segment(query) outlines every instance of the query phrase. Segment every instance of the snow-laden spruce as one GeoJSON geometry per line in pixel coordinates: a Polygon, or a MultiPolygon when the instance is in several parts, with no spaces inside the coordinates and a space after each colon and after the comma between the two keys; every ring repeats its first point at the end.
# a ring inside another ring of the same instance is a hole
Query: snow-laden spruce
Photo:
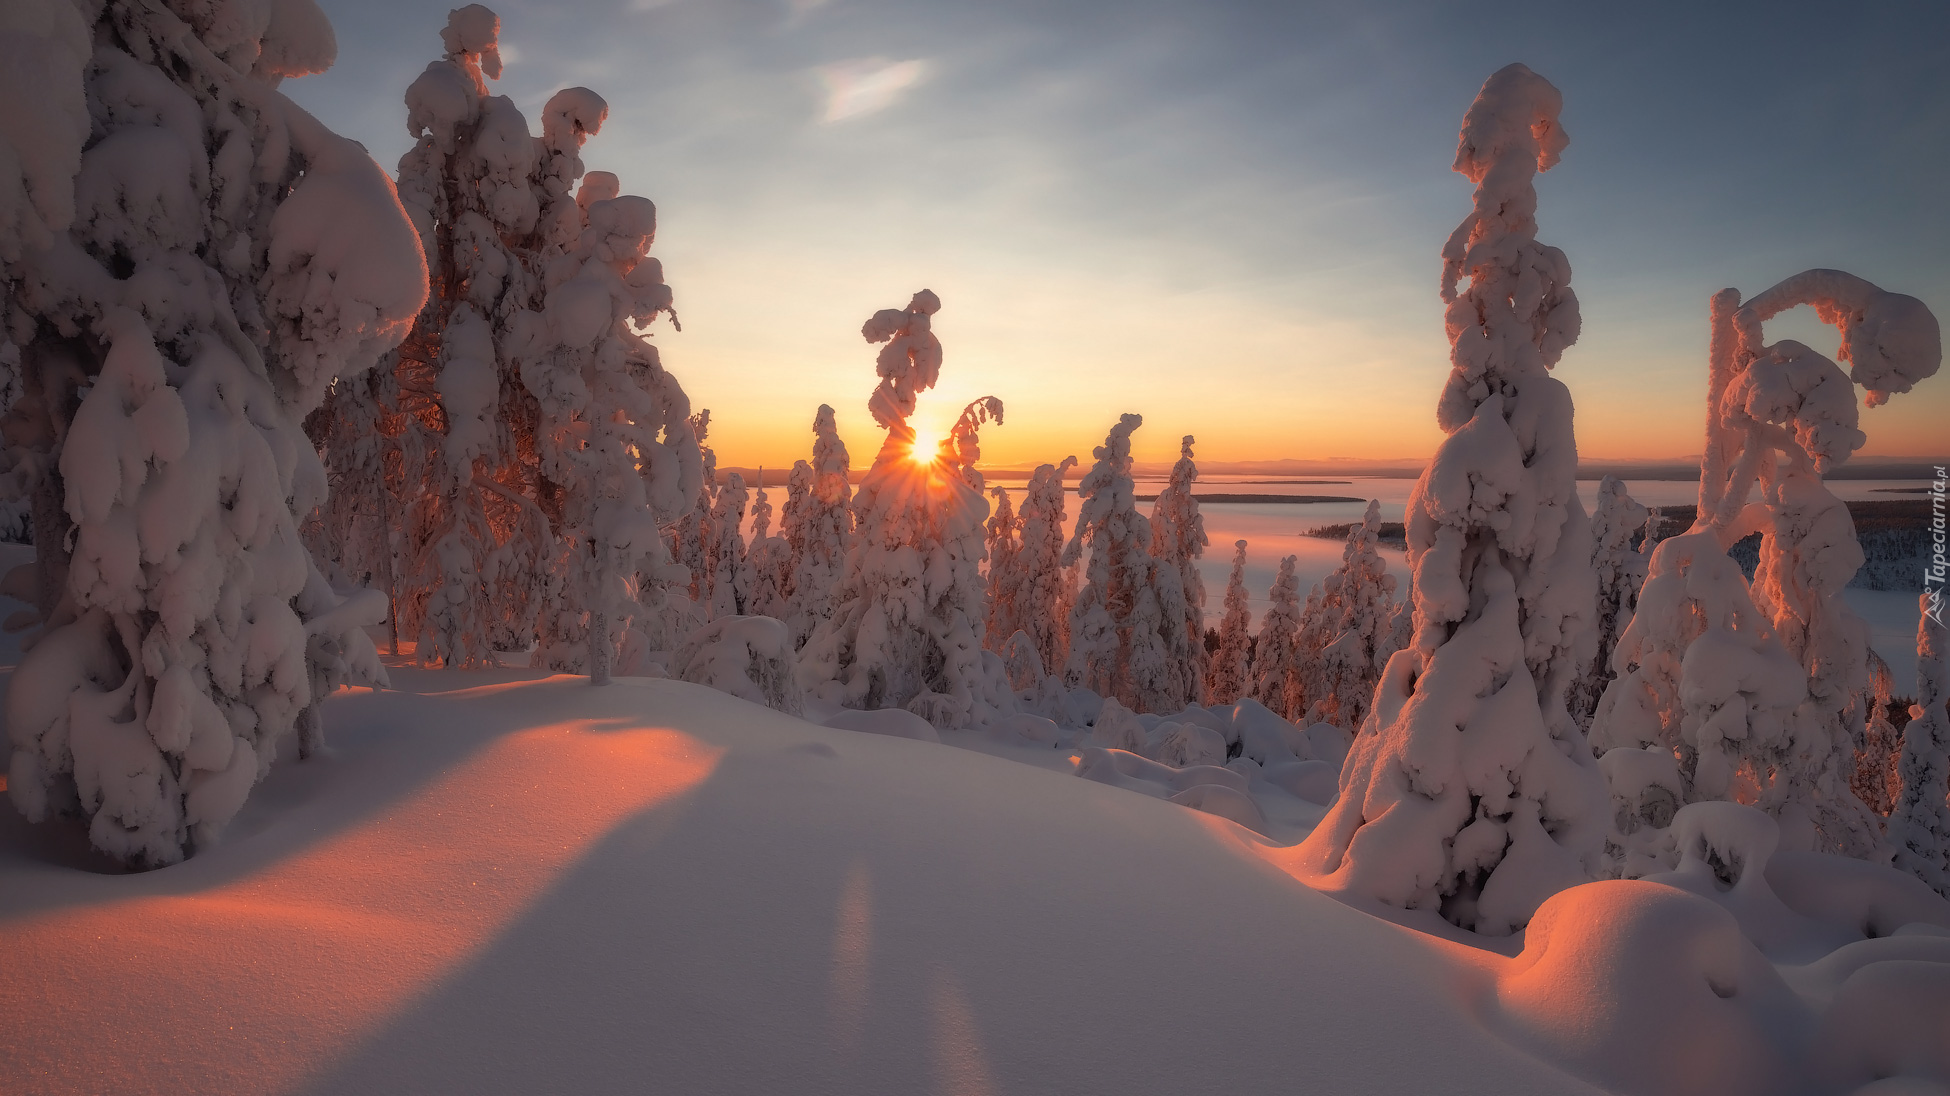
{"type": "Polygon", "coordinates": [[[1534,175],[1555,165],[1566,144],[1558,89],[1519,63],[1492,75],[1464,118],[1455,167],[1476,185],[1473,210],[1443,248],[1443,287],[1453,367],[1438,406],[1438,422],[1447,435],[1410,496],[1406,525],[1415,603],[1414,644],[1391,658],[1375,696],[1376,713],[1347,759],[1335,808],[1300,848],[1306,867],[1330,886],[1400,907],[1440,910],[1454,924],[1497,935],[1519,928],[1550,895],[1592,877],[1601,851],[1609,805],[1599,770],[1565,704],[1565,692],[1593,648],[1589,525],[1576,493],[1571,399],[1550,370],[1579,332],[1578,308],[1563,252],[1536,242],[1534,175]]]}
{"type": "Polygon", "coordinates": [[[1149,521],[1136,511],[1130,436],[1142,423],[1141,416],[1126,413],[1093,453],[1096,462],[1078,483],[1080,506],[1076,527],[1064,550],[1062,565],[1068,567],[1087,556],[1083,585],[1076,596],[1070,615],[1070,651],[1064,673],[1068,686],[1086,688],[1138,712],[1170,713],[1185,707],[1195,667],[1184,660],[1183,616],[1166,617],[1165,606],[1184,604],[1177,567],[1162,564],[1152,554],[1153,533],[1149,521]]]}
{"type": "Polygon", "coordinates": [[[1018,569],[1021,544],[1019,537],[1019,521],[1006,488],[996,487],[988,491],[995,502],[984,528],[985,553],[988,565],[986,575],[987,608],[985,640],[990,647],[1007,656],[1001,645],[1012,641],[1019,630],[1015,589],[1005,581],[1018,569]]]}
{"type": "Polygon", "coordinates": [[[709,582],[704,604],[709,618],[746,615],[753,582],[742,529],[750,496],[741,473],[731,472],[716,493],[708,527],[712,535],[706,545],[704,573],[709,582]]]}
{"type": "Polygon", "coordinates": [[[1567,697],[1567,705],[1581,726],[1589,727],[1605,688],[1615,675],[1610,664],[1620,636],[1631,619],[1646,575],[1647,562],[1652,548],[1651,511],[1632,498],[1622,480],[1608,474],[1600,481],[1597,506],[1592,517],[1592,571],[1597,582],[1596,652],[1590,664],[1579,674],[1567,697]],[[1633,549],[1632,540],[1642,531],[1647,539],[1641,548],[1633,549]]]}
{"type": "Polygon", "coordinates": [[[711,413],[708,407],[693,414],[690,420],[691,431],[699,446],[701,466],[697,491],[685,510],[666,532],[666,543],[675,564],[684,568],[686,597],[682,599],[691,627],[701,626],[708,618],[708,605],[711,580],[706,558],[715,534],[711,517],[719,490],[716,456],[712,447],[707,444],[711,413]]]}
{"type": "Polygon", "coordinates": [[[683,569],[672,564],[661,526],[677,522],[697,498],[705,468],[688,398],[642,330],[672,308],[660,261],[649,255],[657,227],[655,206],[646,198],[620,194],[613,174],[591,172],[572,197],[568,188],[582,173],[580,147],[607,114],[604,102],[588,89],[570,88],[551,97],[543,113],[541,224],[560,250],[546,263],[538,308],[519,311],[509,319],[506,351],[536,407],[535,447],[557,533],[553,579],[538,625],[538,663],[606,681],[620,647],[667,648],[677,629],[671,586],[682,581],[683,569]]]}
{"type": "Polygon", "coordinates": [[[462,667],[493,660],[493,647],[525,647],[534,630],[537,598],[554,546],[548,520],[534,504],[533,422],[512,366],[498,350],[511,312],[535,304],[540,196],[534,173],[540,150],[512,100],[488,93],[487,80],[501,76],[497,16],[478,4],[452,10],[442,34],[444,57],[431,63],[406,91],[407,129],[417,142],[399,164],[399,189],[428,259],[430,290],[426,304],[403,346],[365,376],[340,378],[310,429],[326,458],[333,489],[327,508],[307,532],[314,551],[343,574],[380,583],[394,607],[394,626],[416,640],[419,657],[462,667]]]}
{"type": "Polygon", "coordinates": [[[355,377],[405,335],[426,294],[424,260],[393,186],[358,145],[331,132],[275,90],[281,79],[324,70],[334,57],[330,29],[311,4],[291,2],[280,19],[232,19],[198,7],[187,21],[159,4],[98,4],[93,28],[77,28],[71,9],[9,7],[8,27],[38,27],[45,54],[8,53],[6,80],[51,80],[26,100],[8,98],[0,186],[0,255],[30,403],[6,421],[14,484],[35,494],[37,562],[27,587],[43,627],[8,690],[9,795],[30,819],[81,813],[97,848],[132,865],[165,865],[214,840],[271,764],[280,737],[304,719],[303,748],[317,748],[316,689],[339,681],[384,679],[361,627],[378,621],[371,599],[342,597],[319,577],[299,538],[298,521],[325,497],[325,472],[300,427],[334,376],[355,377]],[[94,50],[85,70],[72,62],[91,36],[94,50]]]}
{"type": "Polygon", "coordinates": [[[1866,630],[1840,596],[1864,558],[1846,507],[1823,485],[1822,476],[1864,444],[1851,380],[1862,385],[1872,406],[1934,374],[1942,356],[1936,319],[1920,302],[1838,271],[1811,270],[1784,281],[1743,305],[1737,290],[1722,290],[1711,302],[1707,433],[1697,521],[1691,532],[1659,542],[1637,608],[1612,660],[1618,676],[1602,697],[1592,728],[1595,746],[1663,748],[1675,753],[1685,803],[1745,797],[1778,818],[1785,846],[1869,857],[1879,845],[1876,819],[1851,787],[1856,751],[1864,742],[1871,689],[1866,630]],[[1820,318],[1841,328],[1841,357],[1854,363],[1850,373],[1797,341],[1763,342],[1763,321],[1797,304],[1813,304],[1820,318]],[[1755,531],[1761,534],[1760,564],[1750,585],[1725,551],[1755,531]]]}
{"type": "Polygon", "coordinates": [[[1017,515],[1014,555],[1000,562],[991,557],[988,590],[992,602],[1006,606],[1013,630],[1001,635],[992,623],[988,635],[990,645],[1013,643],[1016,632],[1023,633],[1034,652],[1036,665],[1048,674],[1062,670],[1070,654],[1070,613],[1076,597],[1075,569],[1063,563],[1063,553],[1067,538],[1065,476],[1078,462],[1070,455],[1057,464],[1038,465],[1026,485],[1023,503],[1017,515]]]}
{"type": "Polygon", "coordinates": [[[983,524],[990,512],[975,465],[978,426],[1001,415],[1001,402],[990,398],[971,404],[935,454],[918,453],[909,420],[919,395],[937,383],[943,350],[930,325],[940,300],[926,289],[917,292],[908,307],[876,312],[861,329],[868,343],[885,343],[876,360],[880,381],[869,401],[869,410],[888,435],[854,498],[855,529],[833,615],[816,627],[800,654],[800,680],[807,690],[828,701],[859,709],[904,708],[941,727],[980,726],[1015,708],[1000,658],[984,650],[983,524]]]}
{"type": "Polygon", "coordinates": [[[1242,539],[1235,542],[1235,552],[1223,598],[1223,611],[1218,630],[1218,646],[1210,656],[1206,703],[1212,706],[1230,706],[1247,694],[1250,682],[1251,651],[1250,608],[1244,577],[1248,542],[1242,539]]]}
{"type": "Polygon", "coordinates": [[[1160,609],[1167,623],[1167,655],[1185,665],[1186,704],[1197,704],[1204,698],[1207,655],[1204,644],[1204,586],[1197,562],[1210,542],[1192,488],[1199,474],[1193,458],[1194,436],[1187,435],[1182,438],[1180,457],[1154,504],[1151,519],[1153,538],[1151,551],[1160,568],[1175,570],[1178,582],[1162,584],[1159,590],[1160,609]],[[1170,627],[1172,621],[1182,621],[1182,627],[1175,630],[1170,627]]]}
{"type": "Polygon", "coordinates": [[[784,536],[770,534],[773,508],[764,485],[764,469],[760,468],[751,506],[752,522],[752,537],[746,552],[745,569],[750,577],[749,614],[784,621],[790,613],[791,565],[791,548],[784,536]]]}
{"type": "Polygon", "coordinates": [[[812,462],[797,462],[792,473],[790,494],[782,518],[783,533],[791,548],[791,599],[786,621],[793,630],[796,645],[802,646],[817,626],[832,617],[854,531],[849,454],[837,431],[835,411],[830,405],[821,404],[813,421],[814,444],[812,462]]]}
{"type": "Polygon", "coordinates": [[[1950,632],[1941,618],[1946,615],[1939,591],[1927,591],[1919,596],[1917,696],[1903,731],[1900,767],[1901,788],[1889,818],[1889,838],[1895,849],[1895,867],[1914,875],[1946,897],[1950,897],[1950,632]]]}
{"type": "Polygon", "coordinates": [[[1328,722],[1352,731],[1360,730],[1372,703],[1374,689],[1388,660],[1398,648],[1391,628],[1397,577],[1388,573],[1377,548],[1381,522],[1379,500],[1370,500],[1361,523],[1350,529],[1339,568],[1323,580],[1321,597],[1313,611],[1318,615],[1324,640],[1316,649],[1303,643],[1302,691],[1308,706],[1305,723],[1328,722]]]}
{"type": "Polygon", "coordinates": [[[1297,703],[1300,693],[1297,660],[1300,631],[1304,616],[1296,571],[1298,556],[1289,555],[1281,559],[1268,596],[1268,607],[1253,641],[1251,662],[1253,682],[1247,694],[1281,717],[1298,718],[1302,713],[1291,711],[1289,699],[1297,703]]]}

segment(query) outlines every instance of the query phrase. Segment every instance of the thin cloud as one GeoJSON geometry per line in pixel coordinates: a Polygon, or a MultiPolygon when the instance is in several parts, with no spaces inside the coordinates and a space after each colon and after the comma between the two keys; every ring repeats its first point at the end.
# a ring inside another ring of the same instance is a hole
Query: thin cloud
{"type": "Polygon", "coordinates": [[[829,123],[874,113],[893,105],[910,89],[924,80],[929,70],[928,62],[921,59],[893,62],[882,57],[844,61],[822,66],[817,71],[827,93],[827,103],[822,120],[829,123]]]}

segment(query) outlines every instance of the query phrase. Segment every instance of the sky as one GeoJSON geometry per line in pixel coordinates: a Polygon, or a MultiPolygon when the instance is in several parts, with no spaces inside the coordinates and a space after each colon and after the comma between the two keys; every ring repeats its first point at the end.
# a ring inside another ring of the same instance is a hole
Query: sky
{"type": "MultiPolygon", "coordinates": [[[[941,385],[922,399],[921,426],[946,423],[972,398],[1000,396],[1006,419],[982,431],[984,463],[1012,465],[1088,456],[1122,411],[1145,416],[1133,448],[1139,461],[1168,461],[1191,433],[1202,461],[1427,458],[1441,438],[1433,408],[1449,363],[1438,290],[1440,245],[1470,208],[1470,184],[1451,170],[1460,120],[1488,74],[1520,60],[1560,87],[1570,145],[1558,167],[1538,178],[1540,239],[1567,252],[1585,326],[1556,371],[1574,395],[1580,452],[1588,458],[1666,458],[1700,451],[1709,296],[1730,285],[1750,296],[1807,267],[1839,267],[1950,314],[1950,3],[1250,3],[1219,0],[506,0],[498,5],[506,72],[494,87],[537,120],[556,88],[587,85],[611,105],[583,160],[658,204],[660,256],[684,329],[654,328],[665,364],[712,419],[710,440],[724,465],[785,467],[809,455],[814,409],[831,403],[857,467],[869,462],[881,438],[864,405],[877,377],[859,325],[926,286],[944,301],[933,327],[946,348],[941,385]]],[[[334,70],[285,85],[288,94],[391,168],[408,148],[403,90],[439,50],[446,0],[322,0],[340,41],[334,70]]],[[[1861,416],[1869,455],[1924,457],[1950,451],[1950,372],[1861,416]]],[[[1767,327],[1832,355],[1839,340],[1803,307],[1767,327]]]]}

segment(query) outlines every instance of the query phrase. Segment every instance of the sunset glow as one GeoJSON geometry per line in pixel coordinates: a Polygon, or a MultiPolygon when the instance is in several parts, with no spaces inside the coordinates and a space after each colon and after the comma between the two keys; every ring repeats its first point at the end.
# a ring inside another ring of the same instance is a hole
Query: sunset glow
{"type": "Polygon", "coordinates": [[[712,774],[719,752],[675,731],[569,722],[503,736],[405,801],[262,871],[173,893],[28,916],[0,924],[15,946],[0,1060],[39,1076],[50,1094],[143,1090],[142,1080],[76,1068],[99,1059],[86,1045],[100,1033],[114,1031],[126,1065],[167,1061],[170,1091],[223,1091],[241,1096],[291,1091],[479,954],[618,823],[641,811],[676,802],[712,774]],[[225,986],[224,997],[201,1008],[156,1008],[166,986],[225,986]],[[517,800],[554,804],[548,811],[510,812],[517,800]],[[63,988],[84,982],[94,991],[75,995],[63,988]]]}

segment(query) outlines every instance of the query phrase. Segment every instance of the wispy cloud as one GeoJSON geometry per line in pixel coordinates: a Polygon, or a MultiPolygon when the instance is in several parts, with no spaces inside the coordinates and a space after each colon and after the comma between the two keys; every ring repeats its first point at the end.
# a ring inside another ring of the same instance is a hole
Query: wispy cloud
{"type": "Polygon", "coordinates": [[[894,61],[875,57],[850,60],[822,66],[817,70],[827,94],[827,103],[822,120],[829,123],[877,112],[894,104],[910,89],[926,79],[929,68],[928,62],[921,59],[894,61]]]}

